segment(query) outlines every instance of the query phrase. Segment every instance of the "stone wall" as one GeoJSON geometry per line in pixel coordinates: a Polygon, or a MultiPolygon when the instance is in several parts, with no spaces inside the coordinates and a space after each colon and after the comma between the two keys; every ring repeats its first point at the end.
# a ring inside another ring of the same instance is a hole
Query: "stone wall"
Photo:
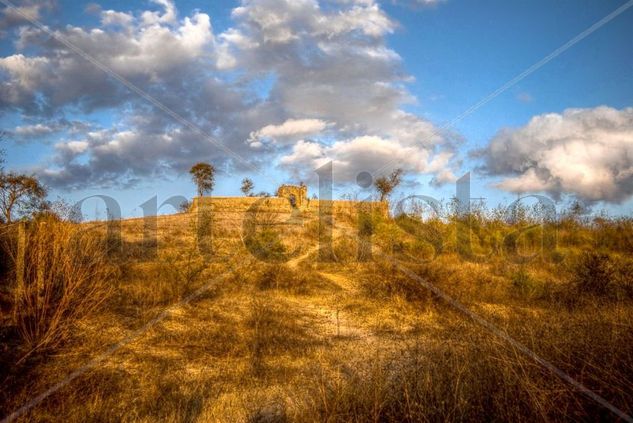
{"type": "Polygon", "coordinates": [[[288,199],[293,206],[297,208],[305,208],[307,204],[307,187],[304,185],[283,185],[278,188],[276,195],[278,197],[288,199]]]}
{"type": "MultiPolygon", "coordinates": [[[[291,213],[293,210],[288,199],[277,197],[197,197],[192,200],[191,212],[196,212],[201,204],[212,212],[246,213],[251,207],[257,207],[258,212],[281,213],[291,213]],[[255,204],[259,202],[259,206],[255,204]]],[[[355,213],[360,209],[377,211],[385,215],[388,213],[388,206],[386,202],[360,202],[345,200],[327,200],[307,199],[302,206],[303,211],[317,214],[321,208],[334,214],[350,214],[355,213]]]]}

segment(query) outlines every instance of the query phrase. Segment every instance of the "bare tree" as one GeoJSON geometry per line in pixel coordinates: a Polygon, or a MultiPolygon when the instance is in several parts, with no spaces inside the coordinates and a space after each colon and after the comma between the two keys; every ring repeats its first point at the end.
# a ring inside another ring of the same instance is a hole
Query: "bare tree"
{"type": "Polygon", "coordinates": [[[196,184],[199,198],[201,197],[207,192],[211,192],[213,189],[215,181],[215,168],[210,164],[201,162],[196,164],[191,168],[189,173],[191,174],[193,182],[196,184]]]}
{"type": "Polygon", "coordinates": [[[31,176],[12,173],[0,173],[0,211],[6,223],[11,223],[13,214],[16,210],[20,211],[35,210],[41,209],[46,195],[46,190],[35,177],[31,176]]]}
{"type": "Polygon", "coordinates": [[[380,195],[380,201],[385,201],[392,192],[401,182],[403,170],[399,168],[392,172],[389,176],[381,176],[375,180],[374,185],[378,191],[380,195]]]}
{"type": "Polygon", "coordinates": [[[240,189],[242,193],[246,196],[253,196],[254,183],[253,182],[250,178],[245,178],[242,180],[242,184],[240,189]]]}

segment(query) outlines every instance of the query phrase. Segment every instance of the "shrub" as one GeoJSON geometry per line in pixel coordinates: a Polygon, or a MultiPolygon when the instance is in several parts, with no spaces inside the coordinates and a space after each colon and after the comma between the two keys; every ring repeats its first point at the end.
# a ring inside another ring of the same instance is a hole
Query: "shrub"
{"type": "Polygon", "coordinates": [[[171,294],[169,300],[173,300],[177,298],[181,298],[191,293],[197,287],[197,283],[207,266],[205,262],[198,252],[191,248],[187,248],[176,253],[166,254],[161,257],[157,264],[157,271],[156,278],[150,283],[155,283],[159,281],[164,281],[168,285],[165,287],[171,294]]]}
{"type": "MultiPolygon", "coordinates": [[[[371,298],[381,299],[399,296],[410,302],[427,302],[431,297],[431,292],[421,282],[399,271],[397,265],[384,261],[377,261],[371,267],[361,281],[361,285],[367,296],[371,298]]],[[[428,278],[433,279],[429,282],[434,284],[435,278],[435,273],[426,266],[421,266],[417,273],[426,280],[428,278]]]]}
{"type": "Polygon", "coordinates": [[[261,273],[257,275],[256,285],[258,289],[262,290],[286,288],[292,287],[294,280],[291,270],[287,266],[278,264],[272,264],[270,265],[265,265],[261,273]]]}
{"type": "Polygon", "coordinates": [[[271,228],[266,228],[251,234],[245,238],[245,244],[250,253],[259,259],[268,262],[283,262],[286,257],[286,248],[277,232],[271,228]]]}
{"type": "Polygon", "coordinates": [[[56,346],[66,338],[75,321],[85,316],[103,301],[109,291],[108,283],[112,275],[112,269],[107,262],[105,242],[103,238],[86,231],[79,225],[51,220],[46,220],[26,226],[20,231],[15,256],[14,319],[23,341],[29,350],[29,354],[35,351],[56,346]]]}
{"type": "Polygon", "coordinates": [[[600,296],[608,294],[610,286],[613,280],[614,270],[611,259],[608,254],[594,251],[584,251],[577,260],[573,269],[573,281],[578,292],[600,296]]]}
{"type": "Polygon", "coordinates": [[[299,271],[284,264],[266,264],[263,268],[255,273],[255,286],[260,290],[282,290],[290,292],[294,294],[307,294],[316,287],[323,286],[324,282],[318,275],[305,269],[299,271]]]}
{"type": "MultiPolygon", "coordinates": [[[[348,263],[353,262],[357,259],[359,243],[347,236],[343,236],[333,241],[333,249],[334,260],[339,263],[348,263]]],[[[366,252],[365,255],[368,256],[366,252]]]]}
{"type": "Polygon", "coordinates": [[[520,294],[524,295],[529,294],[533,287],[533,283],[532,279],[529,274],[524,267],[520,267],[519,270],[512,275],[512,284],[513,288],[517,290],[520,294]]]}

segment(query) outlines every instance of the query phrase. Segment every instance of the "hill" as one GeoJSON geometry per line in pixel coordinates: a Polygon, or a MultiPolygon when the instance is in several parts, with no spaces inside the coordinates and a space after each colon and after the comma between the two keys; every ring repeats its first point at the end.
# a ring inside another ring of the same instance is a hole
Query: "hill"
{"type": "Polygon", "coordinates": [[[32,222],[14,238],[23,243],[25,268],[18,286],[9,271],[2,280],[12,296],[3,312],[4,362],[2,409],[21,420],[266,421],[559,420],[613,418],[613,410],[582,392],[582,385],[619,410],[631,414],[633,401],[633,301],[631,225],[629,221],[577,222],[571,218],[513,236],[530,222],[509,224],[483,216],[425,220],[350,207],[339,207],[319,220],[318,208],[293,209],[271,199],[266,207],[248,211],[255,200],[216,199],[209,214],[200,211],[146,219],[128,219],[109,226],[99,223],[32,222]],[[53,297],[43,302],[37,280],[71,280],[85,274],[75,293],[56,287],[64,302],[53,297]],[[48,310],[84,304],[78,291],[99,299],[81,314],[62,311],[53,330],[48,310]],[[468,257],[457,239],[460,226],[467,223],[473,240],[468,257]],[[548,231],[557,233],[556,248],[542,250],[548,231]],[[34,349],[44,333],[49,333],[50,342],[34,349]],[[57,250],[59,257],[45,257],[37,251],[57,250]],[[58,260],[61,254],[72,258],[65,267],[58,260]],[[519,254],[507,245],[511,239],[519,254]]]}

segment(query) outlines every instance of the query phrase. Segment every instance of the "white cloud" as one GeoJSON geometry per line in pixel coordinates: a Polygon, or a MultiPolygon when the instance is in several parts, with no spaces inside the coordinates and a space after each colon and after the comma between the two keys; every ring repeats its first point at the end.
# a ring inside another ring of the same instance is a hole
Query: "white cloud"
{"type": "Polygon", "coordinates": [[[106,26],[111,25],[119,25],[124,27],[128,27],[132,24],[134,20],[133,16],[127,13],[114,11],[115,10],[107,10],[101,12],[101,21],[102,25],[106,26]]]}
{"type": "Polygon", "coordinates": [[[621,202],[633,196],[633,108],[619,110],[602,106],[591,109],[569,109],[560,114],[554,113],[536,116],[526,125],[520,128],[502,130],[492,140],[483,153],[486,161],[485,170],[492,175],[506,176],[497,186],[502,189],[514,192],[544,191],[556,196],[569,192],[582,200],[593,201],[621,202]]]}
{"type": "MultiPolygon", "coordinates": [[[[148,89],[148,84],[169,83],[180,85],[168,89],[176,91],[182,89],[181,81],[166,81],[178,76],[188,78],[194,71],[200,73],[206,70],[213,70],[218,56],[215,46],[215,41],[209,16],[203,13],[195,13],[179,22],[175,21],[175,10],[172,1],[158,1],[166,9],[162,12],[146,12],[156,17],[150,25],[146,18],[137,18],[129,14],[110,10],[101,12],[102,28],[87,29],[70,25],[54,31],[56,35],[64,38],[118,74],[144,89],[148,89]]],[[[16,43],[19,49],[37,52],[29,56],[18,53],[0,59],[0,92],[2,96],[0,106],[9,107],[27,112],[49,114],[63,107],[80,105],[88,109],[115,105],[130,99],[129,91],[74,52],[68,52],[65,46],[55,41],[39,28],[25,27],[19,31],[16,43]]]]}
{"type": "Polygon", "coordinates": [[[11,132],[16,135],[22,137],[32,137],[46,135],[55,132],[58,128],[48,125],[37,123],[39,124],[18,126],[11,132]]]}
{"type": "Polygon", "coordinates": [[[293,137],[301,137],[309,135],[319,134],[329,126],[328,122],[318,119],[289,119],[278,125],[267,125],[256,131],[251,132],[248,142],[255,148],[262,146],[262,140],[269,140],[274,143],[285,142],[293,139],[293,137]]]}
{"type": "Polygon", "coordinates": [[[397,168],[402,168],[408,172],[419,173],[442,173],[442,182],[447,182],[455,179],[448,167],[452,154],[448,152],[433,154],[427,150],[422,150],[414,146],[404,146],[397,142],[376,136],[361,136],[350,139],[338,141],[330,146],[303,140],[294,145],[291,153],[284,156],[280,159],[280,164],[292,170],[296,169],[311,172],[315,169],[331,161],[333,162],[333,177],[336,182],[355,180],[356,176],[362,171],[367,171],[371,173],[383,167],[383,173],[388,173],[397,168]]]}
{"type": "Polygon", "coordinates": [[[28,90],[34,90],[43,82],[46,77],[46,71],[50,61],[44,57],[26,57],[22,53],[0,58],[0,69],[4,69],[8,75],[12,78],[15,85],[21,89],[28,90]]]}
{"type": "Polygon", "coordinates": [[[89,144],[89,143],[85,141],[71,141],[57,146],[61,149],[66,149],[74,154],[79,154],[83,153],[88,150],[89,144]]]}
{"type": "MultiPolygon", "coordinates": [[[[403,110],[404,106],[416,101],[405,85],[412,80],[403,70],[401,57],[387,45],[387,38],[398,26],[374,0],[347,0],[328,3],[311,0],[242,0],[232,13],[233,25],[220,34],[214,34],[211,18],[200,10],[180,18],[172,0],[155,0],[153,9],[134,13],[90,8],[101,20],[96,28],[69,26],[53,30],[181,116],[191,121],[255,165],[268,166],[282,157],[283,166],[318,166],[322,160],[334,160],[340,182],[353,181],[360,170],[373,171],[385,165],[433,175],[440,181],[451,179],[451,134],[441,132],[429,121],[403,110]]],[[[0,110],[16,111],[41,124],[66,112],[109,113],[113,120],[113,126],[89,133],[67,133],[73,144],[62,142],[50,162],[41,164],[41,172],[53,186],[74,186],[128,181],[186,169],[192,161],[202,159],[221,163],[228,159],[208,140],[176,124],[164,114],[38,28],[22,27],[17,33],[15,54],[0,59],[0,110]]]]}
{"type": "Polygon", "coordinates": [[[146,11],[142,13],[141,17],[143,25],[154,25],[164,23],[172,24],[176,22],[177,17],[177,13],[176,8],[172,0],[150,0],[154,3],[158,5],[163,7],[163,13],[150,11],[146,11]]]}
{"type": "MultiPolygon", "coordinates": [[[[255,79],[262,74],[274,74],[277,82],[269,94],[286,116],[301,116],[332,123],[327,139],[332,147],[322,147],[305,140],[295,145],[292,152],[284,156],[281,162],[288,167],[295,163],[302,166],[317,166],[325,156],[343,169],[336,174],[345,181],[353,181],[359,171],[374,171],[392,159],[391,167],[404,167],[416,172],[443,174],[437,181],[450,179],[450,140],[455,136],[441,131],[428,121],[402,110],[402,105],[416,101],[404,86],[411,78],[402,71],[400,56],[386,45],[386,37],[398,27],[373,0],[339,2],[340,10],[328,10],[313,0],[247,0],[232,12],[237,24],[219,37],[233,54],[236,68],[248,70],[255,79]],[[321,155],[314,158],[318,147],[321,155]]],[[[257,131],[250,139],[254,147],[260,148],[266,141],[257,131]]],[[[278,143],[281,149],[288,143],[278,143]]]]}

